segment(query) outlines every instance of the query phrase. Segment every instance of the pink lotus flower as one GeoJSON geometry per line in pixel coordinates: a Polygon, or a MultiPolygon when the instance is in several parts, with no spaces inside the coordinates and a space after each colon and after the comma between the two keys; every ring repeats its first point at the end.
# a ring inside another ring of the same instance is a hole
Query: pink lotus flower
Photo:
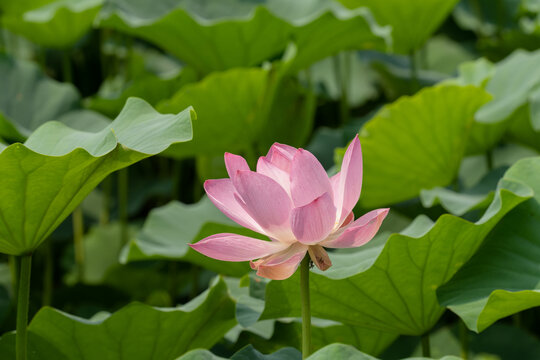
{"type": "Polygon", "coordinates": [[[349,248],[363,245],[373,238],[390,209],[379,209],[371,211],[355,221],[352,210],[360,196],[362,181],[362,154],[359,140],[357,135],[346,151],[340,172],[330,178],[313,154],[308,151],[277,143],[272,146],[266,156],[259,158],[256,172],[251,172],[245,158],[225,152],[225,163],[230,179],[206,180],[204,187],[211,201],[228,217],[242,226],[269,237],[271,241],[266,241],[229,233],[215,234],[189,246],[208,257],[226,261],[250,261],[251,266],[260,276],[277,280],[286,279],[294,273],[307,251],[316,267],[324,271],[332,265],[325,248],[349,248]]]}

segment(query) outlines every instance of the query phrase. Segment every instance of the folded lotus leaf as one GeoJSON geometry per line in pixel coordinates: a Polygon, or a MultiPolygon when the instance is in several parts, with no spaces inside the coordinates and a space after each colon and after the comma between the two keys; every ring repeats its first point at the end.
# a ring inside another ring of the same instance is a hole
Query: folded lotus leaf
{"type": "Polygon", "coordinates": [[[534,190],[534,197],[518,206],[501,221],[490,234],[481,250],[472,258],[470,262],[457,273],[451,281],[438,290],[439,300],[446,306],[461,317],[470,329],[477,332],[482,331],[501,318],[540,305],[540,271],[537,260],[540,253],[539,227],[540,221],[540,157],[519,160],[505,175],[504,179],[525,184],[534,190]]]}
{"type": "Polygon", "coordinates": [[[267,0],[261,1],[221,0],[209,1],[187,0],[176,2],[164,0],[141,0],[133,1],[111,0],[106,3],[97,19],[100,27],[111,28],[142,38],[159,46],[195,68],[202,74],[236,67],[257,65],[280,55],[291,41],[298,46],[298,56],[295,62],[295,69],[304,68],[310,64],[345,49],[386,49],[390,43],[389,28],[378,26],[367,8],[348,10],[335,1],[329,0],[318,1],[306,0],[267,0]]]}
{"type": "Polygon", "coordinates": [[[36,44],[46,47],[59,48],[63,49],[73,45],[91,29],[94,19],[98,13],[104,0],[57,0],[19,14],[12,14],[8,13],[3,20],[3,25],[7,28],[15,33],[21,34],[36,44]]]}
{"type": "MultiPolygon", "coordinates": [[[[401,233],[392,235],[383,246],[366,248],[350,254],[330,254],[333,266],[324,272],[315,270],[310,277],[311,305],[313,316],[378,330],[410,335],[423,335],[435,325],[446,309],[438,303],[436,290],[451,279],[454,274],[476,253],[484,239],[495,226],[510,210],[531,197],[533,193],[530,187],[514,179],[506,179],[500,182],[495,198],[481,219],[473,223],[452,215],[445,214],[434,223],[426,217],[420,217],[401,233]]],[[[299,276],[298,272],[290,278],[282,281],[271,281],[266,288],[266,304],[261,319],[300,316],[299,276]]]]}
{"type": "Polygon", "coordinates": [[[6,147],[0,153],[0,235],[0,252],[17,255],[33,252],[47,237],[73,210],[95,186],[110,173],[165,150],[173,143],[187,141],[192,138],[191,120],[195,115],[191,107],[175,115],[163,115],[158,113],[142,99],[130,98],[117,118],[108,126],[101,131],[93,133],[74,130],[59,122],[48,122],[36,130],[24,144],[16,143],[6,147]]]}
{"type": "MultiPolygon", "coordinates": [[[[84,359],[91,360],[116,359],[149,360],[153,359],[172,360],[192,349],[199,348],[210,348],[223,337],[226,332],[235,325],[234,303],[223,280],[219,278],[208,290],[184,305],[170,308],[158,308],[139,303],[132,303],[111,314],[99,313],[91,319],[84,319],[46,306],[37,313],[28,327],[30,360],[52,360],[84,359]]],[[[14,348],[15,333],[4,335],[0,341],[0,359],[15,359],[14,348]]]]}

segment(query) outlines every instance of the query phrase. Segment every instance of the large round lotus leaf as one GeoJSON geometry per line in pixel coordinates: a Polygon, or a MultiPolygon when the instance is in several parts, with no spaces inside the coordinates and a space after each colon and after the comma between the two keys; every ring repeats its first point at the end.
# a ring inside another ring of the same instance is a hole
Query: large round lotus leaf
{"type": "Polygon", "coordinates": [[[411,51],[418,50],[431,35],[436,31],[439,26],[453,9],[458,0],[410,0],[406,1],[400,0],[338,0],[350,8],[357,8],[363,6],[368,7],[371,11],[379,24],[392,26],[393,50],[406,55],[411,51]]]}
{"type": "Polygon", "coordinates": [[[522,3],[526,3],[528,1],[514,0],[502,0],[495,3],[491,0],[462,0],[455,8],[453,14],[456,21],[461,28],[473,31],[480,35],[489,37],[494,36],[499,32],[507,30],[514,30],[518,28],[518,22],[516,20],[520,11],[520,7],[522,3]]]}
{"type": "MultiPolygon", "coordinates": [[[[83,359],[91,360],[116,359],[145,360],[173,360],[189,350],[197,348],[210,348],[222,338],[235,324],[235,305],[228,292],[226,284],[220,279],[206,291],[185,305],[172,308],[157,308],[139,303],[132,303],[109,315],[103,314],[90,320],[77,317],[49,307],[42,308],[35,316],[28,328],[28,347],[31,360],[60,360],[83,359]]],[[[7,334],[0,341],[0,359],[15,359],[14,352],[15,334],[7,334]]]]}
{"type": "Polygon", "coordinates": [[[8,0],[0,0],[0,9],[3,14],[10,15],[21,14],[25,12],[48,4],[56,0],[20,0],[16,1],[8,0]]]}
{"type": "Polygon", "coordinates": [[[307,138],[312,127],[313,113],[316,104],[310,93],[305,91],[297,81],[284,75],[287,64],[280,63],[271,69],[255,68],[239,68],[211,74],[198,83],[189,84],[180,89],[172,98],[159,103],[157,107],[161,112],[176,112],[190,105],[197,109],[197,120],[193,122],[195,141],[174,145],[165,154],[179,158],[202,155],[222,156],[224,152],[239,153],[245,151],[253,151],[253,145],[263,143],[265,151],[274,142],[283,142],[300,147],[307,138]]]}
{"type": "Polygon", "coordinates": [[[455,179],[467,145],[467,139],[476,110],[489,99],[489,95],[482,89],[471,86],[462,87],[442,85],[422,90],[413,97],[403,97],[395,102],[382,108],[362,129],[360,133],[363,154],[364,170],[363,190],[360,199],[361,205],[367,208],[373,208],[414,198],[419,195],[421,189],[430,189],[436,186],[446,186],[455,179]]]}
{"type": "Polygon", "coordinates": [[[15,33],[21,34],[33,42],[44,47],[61,48],[67,48],[71,46],[90,30],[95,17],[100,10],[103,0],[57,0],[40,7],[34,8],[23,13],[13,15],[7,14],[3,19],[3,25],[10,30],[15,33]]]}
{"type": "Polygon", "coordinates": [[[247,263],[233,263],[220,261],[203,256],[190,248],[188,244],[196,242],[207,236],[222,232],[227,233],[231,232],[247,236],[260,237],[259,235],[250,230],[240,227],[225,216],[214,206],[207,197],[197,203],[188,205],[177,202],[172,202],[162,207],[152,210],[142,229],[124,249],[120,260],[125,263],[129,262],[154,259],[180,260],[190,262],[219,273],[235,276],[240,276],[251,270],[247,263]]]}
{"type": "Polygon", "coordinates": [[[2,83],[0,90],[0,136],[7,139],[23,141],[36,129],[46,121],[58,120],[61,115],[77,108],[80,98],[78,92],[72,85],[60,83],[49,78],[33,63],[17,60],[4,55],[0,55],[0,76],[2,83]]]}
{"type": "Polygon", "coordinates": [[[534,190],[534,197],[511,211],[495,228],[489,236],[481,250],[473,257],[469,263],[458,272],[452,280],[438,291],[441,302],[460,316],[471,330],[478,332],[482,331],[499,319],[532,307],[540,306],[540,269],[537,264],[540,253],[540,240],[538,236],[540,229],[540,157],[520,160],[505,174],[504,179],[525,184],[534,190]]]}
{"type": "Polygon", "coordinates": [[[540,62],[540,50],[533,52],[518,50],[496,65],[494,76],[487,82],[486,91],[493,95],[493,100],[483,106],[475,115],[475,119],[480,122],[487,123],[496,123],[507,119],[519,108],[529,101],[529,97],[540,85],[540,68],[538,65],[540,62]]]}
{"type": "Polygon", "coordinates": [[[152,155],[162,152],[173,143],[191,140],[192,135],[191,128],[191,119],[194,115],[193,109],[187,109],[176,115],[163,115],[156,112],[150,105],[140,99],[130,98],[117,118],[108,126],[99,132],[93,133],[74,130],[59,122],[48,122],[36,130],[28,139],[25,144],[16,143],[6,147],[0,153],[0,207],[0,251],[7,254],[18,255],[31,252],[36,249],[102,179],[112,172],[152,155]]]}
{"type": "Polygon", "coordinates": [[[349,10],[332,0],[299,0],[295,1],[281,0],[248,1],[236,0],[215,0],[211,1],[185,0],[176,2],[165,0],[109,0],[98,17],[99,26],[118,30],[144,39],[161,47],[196,69],[202,74],[235,67],[256,65],[279,56],[291,41],[298,46],[298,55],[294,67],[299,70],[316,61],[346,49],[386,49],[389,42],[389,29],[378,27],[367,9],[349,10]]]}
{"type": "MultiPolygon", "coordinates": [[[[452,215],[443,215],[434,224],[426,217],[421,216],[400,234],[394,234],[383,244],[370,244],[359,251],[343,254],[336,253],[330,254],[333,266],[324,272],[315,270],[310,277],[311,305],[313,316],[384,331],[410,335],[422,335],[429,331],[437,322],[446,309],[437,302],[436,289],[446,283],[475,253],[494,226],[512,209],[532,196],[532,189],[519,181],[508,179],[501,183],[493,202],[479,221],[472,223],[452,215]]],[[[299,316],[301,309],[299,275],[298,271],[291,278],[281,281],[270,281],[266,288],[266,302],[262,319],[299,316]]]]}

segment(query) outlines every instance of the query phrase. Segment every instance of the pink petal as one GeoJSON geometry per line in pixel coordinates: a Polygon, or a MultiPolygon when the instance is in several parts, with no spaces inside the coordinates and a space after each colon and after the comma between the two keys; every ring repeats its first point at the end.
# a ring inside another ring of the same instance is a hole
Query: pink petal
{"type": "Polygon", "coordinates": [[[291,224],[292,230],[297,240],[301,243],[308,245],[317,243],[325,239],[333,229],[335,224],[336,209],[333,203],[332,197],[327,192],[305,206],[294,208],[291,213],[291,224]]]}
{"type": "Polygon", "coordinates": [[[288,173],[290,172],[290,168],[291,162],[295,153],[297,149],[288,145],[276,143],[274,143],[271,147],[266,157],[265,158],[270,162],[282,170],[288,173]]]}
{"type": "Polygon", "coordinates": [[[335,233],[339,236],[332,236],[328,239],[320,243],[320,245],[330,248],[348,248],[361,246],[370,241],[375,235],[379,229],[384,219],[388,213],[389,209],[378,209],[370,212],[361,217],[347,227],[335,233]]]}
{"type": "Polygon", "coordinates": [[[240,156],[225,152],[224,157],[225,163],[228,174],[231,179],[236,176],[237,171],[248,171],[250,170],[249,166],[244,158],[240,156]]]}
{"type": "Polygon", "coordinates": [[[250,215],[264,231],[267,235],[284,242],[290,242],[294,240],[294,236],[290,228],[289,217],[292,205],[289,197],[285,190],[275,181],[269,177],[255,172],[247,171],[238,171],[234,181],[234,185],[238,193],[241,205],[250,215]]]}
{"type": "Polygon", "coordinates": [[[315,199],[325,193],[329,193],[333,199],[333,194],[329,178],[323,167],[313,154],[303,149],[297,149],[291,165],[290,179],[291,183],[291,196],[296,207],[302,206],[312,202],[315,199]]]}
{"type": "Polygon", "coordinates": [[[320,270],[324,271],[331,267],[332,263],[326,251],[322,246],[318,245],[313,245],[315,246],[309,246],[308,251],[310,257],[313,262],[320,270]]]}
{"type": "Polygon", "coordinates": [[[247,261],[256,259],[270,255],[285,249],[288,245],[273,241],[274,242],[260,240],[249,237],[227,233],[221,233],[206,238],[194,244],[189,244],[190,247],[202,254],[215,259],[226,261],[247,261]]]}
{"type": "Polygon", "coordinates": [[[306,253],[308,247],[299,243],[295,243],[285,250],[270,256],[262,261],[252,264],[252,267],[258,270],[256,275],[275,280],[283,280],[291,276],[295,272],[306,253]]]}
{"type": "Polygon", "coordinates": [[[264,234],[263,230],[238,202],[235,197],[236,191],[230,179],[217,179],[213,180],[209,180],[205,181],[204,186],[206,192],[209,198],[219,210],[232,220],[242,226],[257,232],[264,234]]]}
{"type": "Polygon", "coordinates": [[[277,166],[271,162],[265,157],[259,157],[257,164],[257,172],[264,175],[268,176],[274,180],[283,187],[286,192],[290,195],[290,178],[288,173],[277,166]]]}
{"type": "Polygon", "coordinates": [[[341,225],[342,228],[347,226],[354,221],[354,213],[351,211],[347,217],[345,219],[341,225]]]}
{"type": "Polygon", "coordinates": [[[334,193],[334,199],[338,214],[339,224],[341,224],[352,210],[358,201],[361,192],[362,182],[362,154],[360,142],[357,134],[347,149],[347,150],[343,159],[340,173],[332,178],[332,186],[334,193]]]}

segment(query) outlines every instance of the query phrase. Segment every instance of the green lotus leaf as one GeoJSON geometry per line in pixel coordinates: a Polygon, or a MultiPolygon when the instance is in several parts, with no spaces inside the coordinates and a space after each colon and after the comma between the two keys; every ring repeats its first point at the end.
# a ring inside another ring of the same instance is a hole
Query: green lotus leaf
{"type": "MultiPolygon", "coordinates": [[[[350,360],[378,360],[378,359],[359,350],[352,346],[339,343],[333,343],[317,351],[305,359],[308,360],[346,359],[350,360]]],[[[287,348],[281,349],[272,354],[264,355],[251,346],[249,346],[234,354],[229,360],[245,360],[249,359],[262,360],[301,360],[301,354],[298,350],[287,348]]],[[[227,359],[215,355],[207,350],[198,349],[189,352],[175,360],[227,360],[227,359]]],[[[461,360],[461,358],[454,356],[445,356],[437,360],[461,360]]],[[[417,357],[412,358],[401,359],[403,360],[430,360],[433,358],[417,357]]]]}
{"type": "Polygon", "coordinates": [[[67,126],[76,130],[91,132],[98,132],[110,125],[111,119],[101,114],[101,113],[86,109],[75,109],[77,110],[72,110],[58,117],[56,120],[57,121],[66,125],[67,126]]]}
{"type": "Polygon", "coordinates": [[[100,181],[112,172],[152,155],[162,152],[173,143],[190,140],[192,136],[191,129],[191,118],[195,116],[191,107],[176,115],[161,115],[143,100],[133,98],[128,100],[123,110],[113,122],[100,132],[93,133],[74,130],[58,122],[48,122],[36,130],[28,139],[25,144],[16,143],[5,148],[0,154],[0,190],[4,200],[0,205],[0,251],[7,254],[18,255],[34,251],[73,210],[100,181]]]}
{"type": "Polygon", "coordinates": [[[478,122],[491,123],[499,122],[509,118],[516,110],[528,102],[530,94],[540,86],[540,68],[537,66],[540,61],[540,50],[533,52],[529,52],[522,50],[517,50],[504,60],[497,64],[494,75],[489,81],[486,86],[486,91],[493,95],[493,100],[486,104],[476,113],[475,118],[478,122]]]}
{"type": "Polygon", "coordinates": [[[404,2],[400,0],[387,0],[383,1],[373,0],[338,0],[349,8],[357,8],[361,6],[365,6],[369,8],[378,22],[383,25],[388,25],[392,26],[393,49],[398,53],[407,54],[414,50],[418,50],[424,43],[437,29],[452,10],[458,1],[456,0],[432,0],[428,1],[420,0],[408,1],[404,2]]]}
{"type": "MultiPolygon", "coordinates": [[[[270,352],[278,348],[289,346],[301,349],[301,319],[281,319],[280,321],[268,320],[259,321],[260,316],[264,309],[264,295],[265,283],[253,273],[240,279],[229,278],[225,279],[231,295],[237,304],[236,310],[237,326],[226,335],[226,339],[237,344],[240,337],[242,343],[253,344],[259,351],[270,352]],[[242,331],[252,333],[239,336],[242,331]],[[249,281],[250,287],[244,286],[249,281]]],[[[312,323],[312,349],[317,350],[332,342],[344,342],[353,345],[362,351],[374,354],[379,354],[397,338],[396,334],[387,333],[358,326],[346,325],[332,321],[313,318],[312,323]]]]}
{"type": "MultiPolygon", "coordinates": [[[[74,268],[71,272],[66,275],[66,282],[70,284],[80,281],[86,284],[101,284],[107,280],[107,276],[113,271],[115,266],[119,264],[118,255],[122,247],[122,229],[120,223],[111,223],[109,224],[92,227],[85,235],[83,239],[83,247],[84,261],[82,264],[82,274],[77,274],[78,269],[74,268]]],[[[129,231],[130,235],[135,234],[135,229],[130,226],[129,231]]]]}
{"type": "Polygon", "coordinates": [[[312,125],[315,102],[313,97],[303,89],[297,81],[284,75],[290,63],[283,63],[269,69],[255,68],[239,68],[209,75],[200,82],[186,85],[171,98],[160,103],[157,107],[161,112],[174,112],[192,104],[197,110],[197,121],[194,121],[194,142],[174,145],[165,154],[180,158],[189,156],[206,155],[222,156],[225,151],[239,153],[247,151],[252,152],[254,144],[266,149],[275,141],[296,145],[301,145],[309,135],[312,125]]]}
{"type": "Polygon", "coordinates": [[[503,175],[507,167],[502,167],[492,171],[482,178],[480,182],[474,186],[463,191],[459,192],[446,188],[437,187],[427,190],[421,190],[420,195],[420,199],[424,207],[431,207],[440,203],[442,207],[453,215],[460,216],[472,210],[481,209],[485,209],[492,202],[497,184],[499,180],[503,175]]]}
{"type": "Polygon", "coordinates": [[[189,351],[189,352],[181,356],[174,360],[227,360],[226,358],[220,357],[215,355],[209,351],[207,350],[200,349],[196,349],[196,350],[189,351]]]}
{"type": "Polygon", "coordinates": [[[364,163],[363,191],[360,200],[361,205],[367,208],[377,207],[410,199],[419,195],[421,189],[428,189],[438,186],[446,186],[455,179],[467,144],[467,135],[472,125],[474,112],[490,98],[484,90],[471,86],[463,87],[442,85],[422,90],[413,97],[403,97],[395,102],[382,108],[362,129],[360,133],[364,163]]]}
{"type": "Polygon", "coordinates": [[[46,121],[56,120],[62,115],[77,108],[80,99],[76,89],[71,85],[57,82],[45,76],[35,64],[26,61],[16,60],[4,55],[0,55],[0,74],[3,84],[0,94],[0,136],[8,140],[23,141],[36,129],[46,121]]]}
{"type": "MultiPolygon", "coordinates": [[[[358,53],[354,52],[349,52],[342,55],[343,59],[338,60],[350,64],[350,72],[349,74],[347,100],[350,107],[358,107],[370,100],[376,99],[378,95],[378,91],[376,87],[376,75],[363,58],[362,60],[358,53]]],[[[310,80],[316,87],[321,89],[322,95],[335,101],[339,100],[342,95],[342,91],[340,82],[336,72],[336,57],[332,58],[327,58],[312,65],[309,70],[310,80]]]]}
{"type": "Polygon", "coordinates": [[[485,36],[494,36],[499,32],[517,29],[518,22],[516,21],[520,8],[521,1],[507,0],[500,1],[495,7],[491,0],[463,0],[455,7],[453,15],[456,21],[461,28],[474,31],[478,34],[485,36]]]}
{"type": "Polygon", "coordinates": [[[135,46],[127,63],[129,79],[123,74],[107,78],[102,84],[96,95],[84,100],[86,107],[104,114],[110,117],[115,117],[121,110],[127,98],[132,97],[142,98],[153,106],[157,105],[161,100],[169,98],[185,84],[196,81],[196,74],[191,68],[182,68],[171,58],[152,50],[135,46]]]}
{"type": "Polygon", "coordinates": [[[540,86],[534,90],[530,94],[529,96],[530,112],[531,123],[533,128],[536,132],[540,132],[540,86]]]}
{"type": "Polygon", "coordinates": [[[8,15],[3,18],[3,25],[11,31],[22,35],[37,44],[45,47],[58,48],[62,49],[70,47],[74,44],[91,29],[93,22],[101,7],[103,0],[57,0],[37,8],[34,8],[18,15],[8,15]]]}
{"type": "Polygon", "coordinates": [[[240,350],[231,357],[231,360],[295,360],[302,360],[302,354],[297,349],[291,348],[283,348],[271,354],[265,355],[255,349],[252,345],[249,345],[244,348],[240,350]]]}
{"type": "Polygon", "coordinates": [[[538,93],[540,86],[540,72],[536,65],[540,60],[540,51],[532,52],[518,50],[495,66],[483,59],[464,64],[460,69],[460,76],[446,83],[471,84],[484,87],[486,91],[493,95],[493,99],[481,107],[475,115],[475,121],[472,128],[467,147],[467,154],[480,154],[493,147],[503,136],[509,130],[512,135],[520,141],[530,146],[537,147],[539,137],[535,134],[537,127],[537,114],[538,93]]]}
{"type": "MultiPolygon", "coordinates": [[[[313,271],[310,278],[312,316],[383,331],[411,335],[422,335],[433,327],[446,309],[439,304],[436,295],[437,288],[447,282],[475,253],[487,235],[506,213],[519,204],[532,196],[532,190],[520,182],[507,179],[499,184],[499,188],[493,202],[479,221],[472,223],[452,215],[443,215],[434,224],[426,217],[420,216],[400,234],[394,234],[383,244],[375,244],[350,253],[330,253],[333,266],[325,272],[313,271]]],[[[298,316],[301,310],[299,276],[298,272],[289,279],[282,281],[270,281],[266,288],[266,304],[261,319],[298,316]]]]}
{"type": "MultiPolygon", "coordinates": [[[[382,353],[391,343],[395,341],[398,335],[364,328],[359,326],[345,325],[331,321],[316,319],[312,319],[311,339],[312,345],[312,349],[315,351],[320,349],[331,343],[339,342],[349,344],[364,352],[375,355],[382,353]]],[[[262,340],[254,336],[244,337],[246,341],[254,345],[259,351],[268,352],[275,348],[286,346],[291,346],[297,348],[301,348],[301,320],[296,318],[294,322],[284,323],[283,320],[276,322],[275,327],[274,336],[269,340],[262,340]]]]}
{"type": "Polygon", "coordinates": [[[250,345],[249,345],[240,350],[228,359],[221,357],[215,355],[209,351],[200,349],[194,350],[176,359],[177,360],[302,360],[302,355],[297,349],[289,348],[283,348],[271,354],[263,354],[250,345]]]}
{"type": "MultiPolygon", "coordinates": [[[[509,123],[505,122],[488,123],[484,122],[474,121],[470,133],[466,150],[467,155],[483,154],[497,143],[508,129],[509,123]]],[[[474,61],[466,62],[459,66],[458,77],[450,79],[444,81],[445,84],[452,84],[464,86],[469,85],[480,87],[485,89],[487,83],[494,75],[496,71],[496,66],[485,58],[481,58],[474,61]]]]}
{"type": "Polygon", "coordinates": [[[348,10],[331,0],[315,1],[308,0],[291,2],[283,0],[249,1],[236,0],[200,2],[196,0],[186,0],[178,2],[141,0],[135,1],[109,0],[98,17],[99,26],[118,30],[144,39],[161,47],[204,74],[218,70],[257,65],[282,54],[291,40],[298,46],[298,55],[294,67],[298,69],[345,49],[383,49],[387,47],[389,29],[379,27],[366,9],[348,10]]]}
{"type": "Polygon", "coordinates": [[[468,61],[461,64],[458,68],[458,77],[447,80],[445,81],[449,83],[465,86],[466,85],[474,85],[480,87],[484,87],[488,80],[494,75],[495,71],[495,65],[491,62],[485,58],[480,58],[473,61],[468,61]]]}
{"type": "Polygon", "coordinates": [[[48,4],[56,0],[22,0],[16,1],[4,0],[0,0],[0,9],[4,14],[9,15],[21,14],[28,11],[48,4]]]}
{"type": "Polygon", "coordinates": [[[421,66],[432,71],[436,71],[443,74],[453,76],[462,64],[473,60],[477,57],[471,53],[464,45],[444,35],[435,35],[426,41],[423,51],[427,51],[425,63],[420,62],[421,66]]]}
{"type": "Polygon", "coordinates": [[[535,130],[531,121],[531,109],[530,111],[531,104],[526,104],[516,110],[508,121],[510,125],[508,129],[508,133],[511,139],[534,149],[540,152],[540,131],[535,131],[535,130]]]}
{"type": "Polygon", "coordinates": [[[540,214],[540,157],[521,160],[508,170],[503,180],[517,182],[527,185],[534,191],[534,198],[518,206],[499,223],[488,237],[483,247],[471,260],[468,264],[459,271],[449,283],[440,288],[438,292],[441,303],[459,315],[471,330],[478,332],[482,331],[499,319],[526,309],[540,305],[540,272],[537,259],[540,253],[540,242],[538,238],[540,214]]]}
{"type": "Polygon", "coordinates": [[[191,249],[188,244],[198,241],[207,236],[222,232],[230,232],[260,238],[260,235],[239,226],[224,215],[206,197],[195,204],[187,205],[174,201],[162,207],[152,210],[140,232],[128,244],[123,250],[121,260],[124,263],[143,260],[154,259],[181,260],[197,264],[216,272],[234,276],[240,276],[250,271],[249,265],[245,263],[224,262],[212,259],[198,253],[191,249]]]}
{"type": "MultiPolygon", "coordinates": [[[[307,360],[315,360],[338,359],[361,360],[377,360],[376,358],[364,353],[349,345],[342,344],[336,343],[338,344],[331,344],[322,349],[319,350],[307,358],[307,360]]],[[[453,356],[444,356],[438,360],[460,360],[460,358],[453,356]]],[[[427,360],[431,358],[420,357],[411,358],[403,359],[401,360],[427,360]]]]}
{"type": "MultiPolygon", "coordinates": [[[[199,348],[209,348],[219,341],[228,330],[234,326],[234,303],[229,296],[224,282],[220,279],[206,291],[185,305],[172,308],[157,308],[139,303],[132,303],[112,314],[89,320],[80,318],[48,307],[41,309],[35,316],[28,327],[29,335],[29,351],[31,360],[70,359],[83,359],[94,360],[127,358],[135,360],[166,359],[172,360],[192,349],[199,348]]],[[[14,359],[14,334],[7,334],[0,341],[0,354],[2,359],[14,359]]]]}

